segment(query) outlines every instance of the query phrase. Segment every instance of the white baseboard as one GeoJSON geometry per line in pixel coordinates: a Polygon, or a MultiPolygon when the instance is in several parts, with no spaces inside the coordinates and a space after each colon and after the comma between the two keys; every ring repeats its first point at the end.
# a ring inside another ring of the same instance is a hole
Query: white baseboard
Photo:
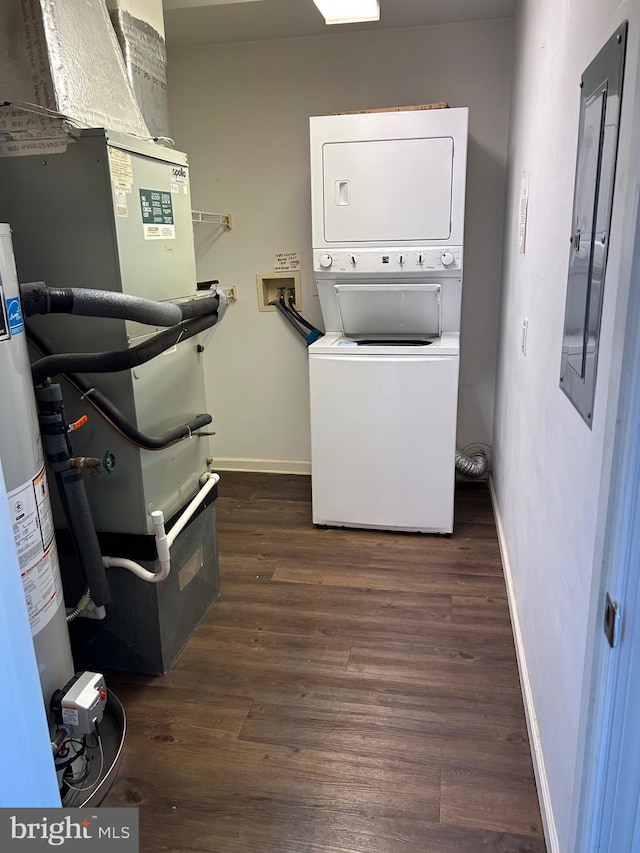
{"type": "Polygon", "coordinates": [[[227,471],[273,473],[303,475],[311,475],[311,465],[309,461],[241,458],[226,457],[214,457],[212,469],[222,472],[227,471]]]}
{"type": "Polygon", "coordinates": [[[498,503],[492,475],[489,477],[489,485],[505,578],[516,653],[531,751],[546,844],[548,853],[560,853],[560,849],[548,782],[542,746],[528,670],[526,656],[512,574],[501,513],[498,503]]]}

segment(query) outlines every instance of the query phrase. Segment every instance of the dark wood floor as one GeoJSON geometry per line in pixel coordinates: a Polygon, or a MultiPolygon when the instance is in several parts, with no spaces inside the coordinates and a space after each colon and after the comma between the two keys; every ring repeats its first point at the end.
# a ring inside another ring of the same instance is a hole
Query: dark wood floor
{"type": "Polygon", "coordinates": [[[282,475],[224,474],[217,503],[222,595],[169,674],[161,678],[125,676],[112,683],[127,707],[129,730],[120,775],[104,805],[140,805],[142,853],[406,853],[543,853],[544,847],[501,565],[488,491],[478,484],[458,487],[455,534],[450,538],[376,532],[315,529],[311,522],[309,478],[282,475]]]}

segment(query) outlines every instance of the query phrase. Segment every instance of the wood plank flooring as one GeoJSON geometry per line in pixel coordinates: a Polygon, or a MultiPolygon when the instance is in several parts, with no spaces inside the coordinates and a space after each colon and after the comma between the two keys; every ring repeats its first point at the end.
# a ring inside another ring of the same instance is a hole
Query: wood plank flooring
{"type": "Polygon", "coordinates": [[[452,538],[376,532],[316,529],[311,522],[309,478],[282,475],[223,474],[217,504],[222,596],[194,635],[171,672],[162,678],[119,675],[109,680],[127,708],[129,731],[119,778],[103,805],[139,805],[142,853],[478,853],[544,853],[544,845],[496,533],[487,489],[479,484],[461,485],[457,491],[455,532],[452,538]]]}

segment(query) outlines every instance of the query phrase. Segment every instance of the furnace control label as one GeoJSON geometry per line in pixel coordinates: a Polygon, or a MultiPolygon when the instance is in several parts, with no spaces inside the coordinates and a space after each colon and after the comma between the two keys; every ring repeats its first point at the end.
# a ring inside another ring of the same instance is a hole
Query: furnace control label
{"type": "Polygon", "coordinates": [[[175,227],[171,192],[156,190],[140,189],[139,192],[145,240],[160,239],[175,239],[175,227]]]}
{"type": "Polygon", "coordinates": [[[63,601],[60,576],[46,474],[44,467],[35,477],[7,494],[12,517],[14,538],[28,612],[32,636],[37,635],[53,617],[59,604],[63,601]]]}

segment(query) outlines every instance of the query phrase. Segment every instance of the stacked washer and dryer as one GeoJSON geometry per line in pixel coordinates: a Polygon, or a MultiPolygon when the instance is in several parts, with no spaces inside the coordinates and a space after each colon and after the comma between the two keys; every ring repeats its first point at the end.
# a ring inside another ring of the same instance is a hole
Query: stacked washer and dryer
{"type": "Polygon", "coordinates": [[[450,534],[453,526],[468,114],[465,108],[321,116],[311,118],[312,233],[315,278],[326,331],[325,336],[309,347],[313,523],[322,525],[450,534]]]}

